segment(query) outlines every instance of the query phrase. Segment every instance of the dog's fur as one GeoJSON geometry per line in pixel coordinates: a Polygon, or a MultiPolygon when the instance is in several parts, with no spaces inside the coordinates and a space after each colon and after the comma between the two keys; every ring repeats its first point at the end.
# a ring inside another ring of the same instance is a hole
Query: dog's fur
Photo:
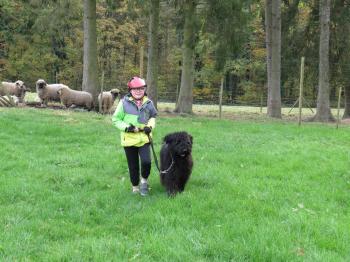
{"type": "Polygon", "coordinates": [[[160,153],[160,167],[161,171],[160,175],[161,183],[166,189],[169,196],[175,195],[179,192],[184,191],[185,186],[191,174],[193,165],[192,152],[193,137],[186,132],[177,132],[166,135],[163,140],[163,144],[160,153]]]}

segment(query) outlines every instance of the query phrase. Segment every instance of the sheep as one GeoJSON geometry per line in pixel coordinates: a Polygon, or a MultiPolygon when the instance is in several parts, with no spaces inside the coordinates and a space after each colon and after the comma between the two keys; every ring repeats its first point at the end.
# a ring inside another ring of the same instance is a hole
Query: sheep
{"type": "Polygon", "coordinates": [[[27,90],[27,88],[24,82],[20,80],[17,80],[17,81],[13,83],[11,82],[1,82],[0,87],[0,96],[8,95],[15,96],[18,98],[18,102],[21,103],[22,103],[24,102],[24,98],[27,90]]]}
{"type": "Polygon", "coordinates": [[[91,94],[87,92],[83,91],[79,91],[73,90],[68,87],[61,87],[57,92],[60,98],[62,104],[67,108],[73,105],[77,106],[81,106],[85,107],[89,110],[91,110],[93,106],[93,99],[91,94]]]}
{"type": "Polygon", "coordinates": [[[19,102],[19,98],[17,96],[13,96],[7,95],[5,96],[0,96],[0,107],[14,107],[18,106],[19,102]]]}
{"type": "MultiPolygon", "coordinates": [[[[110,113],[112,107],[116,99],[119,95],[120,93],[119,89],[113,89],[107,92],[103,92],[102,99],[102,113],[105,114],[110,113]]],[[[100,105],[101,102],[101,92],[98,97],[98,101],[100,105]]]]}
{"type": "Polygon", "coordinates": [[[36,83],[36,89],[39,99],[40,97],[41,106],[47,106],[49,100],[50,101],[60,102],[60,98],[58,93],[57,92],[60,88],[67,87],[67,88],[69,87],[63,84],[47,84],[45,80],[41,79],[39,79],[36,83]]]}

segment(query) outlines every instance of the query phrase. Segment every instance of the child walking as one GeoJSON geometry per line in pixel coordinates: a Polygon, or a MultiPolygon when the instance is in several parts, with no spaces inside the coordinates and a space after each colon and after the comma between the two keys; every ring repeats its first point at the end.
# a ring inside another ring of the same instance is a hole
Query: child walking
{"type": "Polygon", "coordinates": [[[146,84],[145,80],[135,76],[128,83],[128,89],[129,93],[120,101],[112,118],[113,123],[121,132],[121,144],[124,148],[126,156],[133,193],[139,193],[143,196],[148,195],[149,189],[148,181],[147,180],[150,174],[151,166],[150,141],[148,135],[152,136],[152,131],[155,126],[155,120],[157,112],[152,101],[147,96],[145,92],[146,84]],[[140,163],[141,161],[141,184],[140,181],[140,163]]]}

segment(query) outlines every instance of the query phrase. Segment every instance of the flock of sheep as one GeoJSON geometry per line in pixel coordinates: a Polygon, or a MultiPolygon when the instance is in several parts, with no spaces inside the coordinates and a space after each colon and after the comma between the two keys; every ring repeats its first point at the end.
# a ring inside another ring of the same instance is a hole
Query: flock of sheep
{"type": "MultiPolygon", "coordinates": [[[[63,84],[47,84],[45,80],[39,79],[36,83],[36,91],[39,98],[42,107],[46,107],[49,101],[56,102],[61,102],[64,106],[68,108],[72,106],[82,107],[91,110],[94,105],[93,102],[93,98],[91,94],[87,92],[74,90],[63,84]]],[[[24,98],[27,91],[29,91],[24,82],[20,80],[15,81],[17,82],[0,82],[0,96],[12,96],[16,103],[24,103],[24,98]]],[[[102,113],[110,113],[115,100],[119,96],[120,92],[118,89],[112,89],[111,91],[105,92],[99,94],[98,99],[100,105],[102,100],[102,113]]],[[[1,100],[0,101],[0,107],[1,105],[1,100]]]]}

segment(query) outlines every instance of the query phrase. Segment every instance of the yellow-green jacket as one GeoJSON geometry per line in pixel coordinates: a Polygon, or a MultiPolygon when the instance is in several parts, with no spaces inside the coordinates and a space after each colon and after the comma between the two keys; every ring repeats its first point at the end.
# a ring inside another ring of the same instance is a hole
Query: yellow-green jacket
{"type": "Polygon", "coordinates": [[[151,127],[153,131],[155,124],[155,118],[157,114],[157,111],[154,106],[152,101],[145,96],[143,98],[142,102],[142,106],[138,108],[134,100],[130,94],[128,94],[120,101],[114,114],[112,118],[113,125],[115,125],[121,132],[121,144],[123,147],[134,146],[140,147],[149,142],[147,135],[143,132],[131,133],[125,132],[125,129],[131,125],[131,124],[138,128],[142,129],[146,126],[151,127]]]}

